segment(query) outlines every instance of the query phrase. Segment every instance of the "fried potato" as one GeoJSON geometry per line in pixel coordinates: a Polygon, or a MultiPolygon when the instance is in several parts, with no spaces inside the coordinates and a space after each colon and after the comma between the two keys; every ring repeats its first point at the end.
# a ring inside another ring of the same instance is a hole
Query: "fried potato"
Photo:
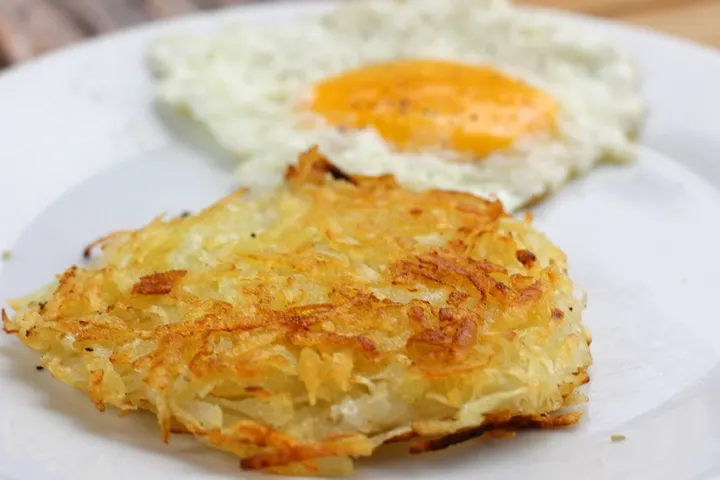
{"type": "Polygon", "coordinates": [[[289,169],[284,187],[269,193],[239,191],[196,215],[166,220],[159,218],[137,231],[119,232],[101,240],[103,255],[89,268],[72,266],[47,288],[11,303],[15,316],[2,312],[4,329],[43,355],[42,364],[58,379],[87,393],[99,410],[112,406],[123,412],[145,409],[156,413],[165,442],[174,431],[188,431],[210,445],[242,457],[242,468],[294,474],[346,474],[352,472],[352,458],[368,456],[382,443],[412,439],[411,452],[441,449],[497,428],[510,429],[531,426],[561,426],[577,422],[581,412],[562,410],[578,401],[577,387],[587,381],[590,336],[581,323],[584,295],[567,276],[565,255],[526,221],[514,220],[499,205],[467,194],[439,191],[415,192],[400,187],[392,177],[349,177],[312,149],[289,169]]]}

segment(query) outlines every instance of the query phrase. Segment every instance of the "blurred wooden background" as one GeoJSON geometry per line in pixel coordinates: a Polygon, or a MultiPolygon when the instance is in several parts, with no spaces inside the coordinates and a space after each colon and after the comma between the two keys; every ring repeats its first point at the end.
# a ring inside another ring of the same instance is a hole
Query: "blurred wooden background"
{"type": "MultiPolygon", "coordinates": [[[[0,0],[0,67],[16,63],[83,39],[125,27],[198,10],[211,9],[254,1],[270,2],[274,0],[0,0]]],[[[562,8],[645,26],[714,46],[720,46],[720,0],[524,0],[524,3],[562,8]]]]}

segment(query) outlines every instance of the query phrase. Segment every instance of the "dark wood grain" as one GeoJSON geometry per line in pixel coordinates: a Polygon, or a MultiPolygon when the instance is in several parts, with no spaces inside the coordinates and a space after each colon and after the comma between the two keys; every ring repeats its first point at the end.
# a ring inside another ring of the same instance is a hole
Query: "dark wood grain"
{"type": "MultiPolygon", "coordinates": [[[[221,8],[233,5],[248,3],[252,3],[256,1],[263,1],[261,0],[193,0],[193,3],[197,6],[202,9],[214,9],[221,8]]],[[[270,0],[264,0],[266,2],[270,0]]]]}
{"type": "Polygon", "coordinates": [[[83,29],[87,36],[93,36],[148,21],[148,17],[138,6],[136,2],[121,0],[55,0],[55,4],[66,13],[70,20],[83,29]]]}
{"type": "Polygon", "coordinates": [[[82,39],[85,35],[76,24],[68,19],[66,15],[51,2],[43,0],[0,0],[0,65],[6,65],[21,61],[82,39]]]}
{"type": "Polygon", "coordinates": [[[198,9],[198,6],[190,0],[142,0],[143,7],[151,19],[163,18],[188,13],[198,9]]]}
{"type": "MultiPolygon", "coordinates": [[[[187,13],[197,10],[215,9],[237,4],[249,3],[253,0],[0,0],[0,66],[16,63],[83,39],[133,25],[187,13]]],[[[626,21],[679,35],[711,45],[720,46],[720,0],[518,0],[522,3],[565,9],[626,21]]],[[[268,2],[275,0],[254,0],[268,2]]]]}

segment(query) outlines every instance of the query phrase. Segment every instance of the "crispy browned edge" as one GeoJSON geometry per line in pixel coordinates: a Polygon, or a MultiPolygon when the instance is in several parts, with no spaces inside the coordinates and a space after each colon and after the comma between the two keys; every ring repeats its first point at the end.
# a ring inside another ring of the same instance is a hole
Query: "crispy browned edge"
{"type": "MultiPolygon", "coordinates": [[[[384,443],[392,443],[409,441],[413,440],[409,449],[410,453],[417,454],[440,450],[495,432],[503,433],[512,432],[510,436],[517,430],[528,429],[551,429],[567,427],[577,424],[582,417],[583,411],[578,410],[560,414],[548,414],[525,416],[497,415],[489,418],[480,426],[470,427],[445,435],[432,438],[417,438],[422,437],[420,433],[413,431],[389,439],[384,443]]],[[[575,374],[576,380],[574,384],[575,388],[588,383],[590,379],[585,369],[575,374]]],[[[501,438],[509,435],[497,435],[501,438]]],[[[571,392],[564,396],[569,397],[571,392]]]]}

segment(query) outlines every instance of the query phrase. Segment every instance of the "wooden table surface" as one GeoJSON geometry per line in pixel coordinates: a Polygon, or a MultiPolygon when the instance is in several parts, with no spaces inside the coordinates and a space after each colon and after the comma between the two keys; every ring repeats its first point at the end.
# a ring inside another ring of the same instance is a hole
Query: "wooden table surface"
{"type": "MultiPolygon", "coordinates": [[[[68,44],[81,41],[85,38],[141,23],[197,10],[219,8],[233,4],[248,3],[254,0],[0,0],[0,67],[20,62],[68,44]]],[[[720,47],[720,0],[524,0],[524,3],[562,8],[644,26],[690,39],[709,45],[720,47]]],[[[268,2],[274,0],[255,0],[268,2]]]]}

